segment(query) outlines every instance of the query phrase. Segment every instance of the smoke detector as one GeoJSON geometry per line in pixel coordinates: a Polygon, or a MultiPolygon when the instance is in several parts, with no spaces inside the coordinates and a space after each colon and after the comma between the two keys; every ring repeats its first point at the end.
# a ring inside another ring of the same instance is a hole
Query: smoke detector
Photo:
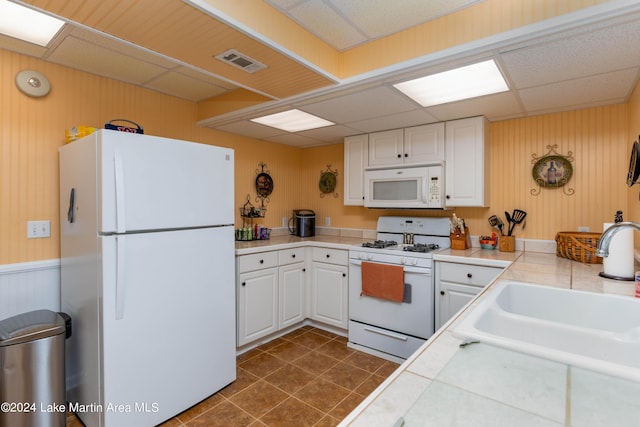
{"type": "Polygon", "coordinates": [[[230,49],[220,54],[213,57],[214,58],[240,69],[250,73],[254,73],[263,69],[264,69],[268,66],[246,55],[241,53],[234,49],[230,49]]]}

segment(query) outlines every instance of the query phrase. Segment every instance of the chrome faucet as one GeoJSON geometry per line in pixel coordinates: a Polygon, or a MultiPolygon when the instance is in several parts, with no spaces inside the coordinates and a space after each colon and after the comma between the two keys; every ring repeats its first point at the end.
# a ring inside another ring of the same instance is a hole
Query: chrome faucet
{"type": "Polygon", "coordinates": [[[609,254],[609,246],[614,235],[620,230],[624,228],[632,228],[640,232],[640,223],[630,222],[620,222],[614,224],[605,230],[600,239],[598,243],[596,251],[596,255],[602,257],[607,257],[609,254]]]}

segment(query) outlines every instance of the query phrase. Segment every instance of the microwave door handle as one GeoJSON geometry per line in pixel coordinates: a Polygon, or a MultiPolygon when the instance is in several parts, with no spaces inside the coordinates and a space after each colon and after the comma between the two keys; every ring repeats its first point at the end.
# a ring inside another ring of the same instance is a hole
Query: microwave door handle
{"type": "Polygon", "coordinates": [[[422,199],[423,204],[428,204],[428,199],[427,195],[428,191],[428,176],[424,176],[426,177],[423,177],[422,199]]]}

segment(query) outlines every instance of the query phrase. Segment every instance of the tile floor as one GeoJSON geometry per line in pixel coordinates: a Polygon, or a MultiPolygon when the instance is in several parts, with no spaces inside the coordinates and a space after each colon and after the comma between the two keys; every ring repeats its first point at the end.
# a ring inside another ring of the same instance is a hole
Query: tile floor
{"type": "MultiPolygon", "coordinates": [[[[187,426],[223,426],[228,427],[253,426],[290,426],[294,427],[313,426],[335,426],[388,376],[397,368],[397,364],[348,348],[347,338],[310,326],[305,326],[239,356],[237,360],[237,377],[236,381],[207,399],[164,423],[161,427],[187,426]]],[[[67,426],[74,427],[83,425],[72,414],[68,420],[67,426]]]]}

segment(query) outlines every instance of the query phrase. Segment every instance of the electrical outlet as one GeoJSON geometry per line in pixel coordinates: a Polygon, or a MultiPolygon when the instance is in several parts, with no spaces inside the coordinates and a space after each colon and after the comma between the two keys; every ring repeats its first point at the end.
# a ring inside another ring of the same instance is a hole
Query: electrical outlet
{"type": "Polygon", "coordinates": [[[586,226],[581,226],[579,227],[578,228],[578,232],[588,232],[590,231],[590,227],[586,226]]]}
{"type": "Polygon", "coordinates": [[[331,225],[331,218],[329,217],[325,217],[325,225],[326,227],[330,227],[331,225]]]}
{"type": "Polygon", "coordinates": [[[28,221],[27,226],[27,238],[45,238],[50,237],[50,220],[44,220],[42,221],[28,221]]]}

